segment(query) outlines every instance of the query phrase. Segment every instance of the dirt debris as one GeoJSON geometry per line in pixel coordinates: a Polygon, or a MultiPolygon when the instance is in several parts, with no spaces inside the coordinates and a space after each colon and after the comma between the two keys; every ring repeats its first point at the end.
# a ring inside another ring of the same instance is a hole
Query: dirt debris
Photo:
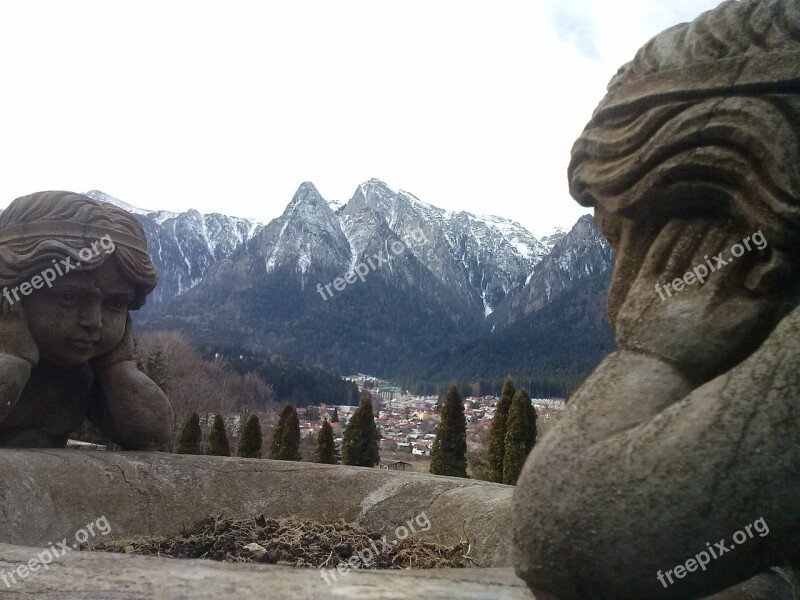
{"type": "Polygon", "coordinates": [[[359,560],[360,569],[404,569],[463,568],[472,563],[470,542],[466,539],[454,546],[447,546],[410,536],[401,540],[393,540],[393,536],[370,532],[357,524],[341,522],[328,524],[291,517],[272,519],[260,515],[256,518],[233,519],[215,515],[203,519],[177,536],[167,538],[141,537],[119,540],[105,540],[84,549],[100,551],[190,559],[208,559],[230,562],[273,564],[313,568],[334,568],[355,556],[378,555],[369,561],[359,560]]]}

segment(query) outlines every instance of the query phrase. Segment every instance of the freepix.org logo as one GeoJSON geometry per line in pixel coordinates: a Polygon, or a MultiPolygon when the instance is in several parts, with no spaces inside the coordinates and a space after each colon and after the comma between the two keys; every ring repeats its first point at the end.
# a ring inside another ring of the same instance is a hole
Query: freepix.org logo
{"type": "Polygon", "coordinates": [[[423,231],[418,228],[403,236],[402,240],[395,240],[390,245],[391,253],[387,252],[385,257],[382,251],[357,264],[354,268],[343,276],[324,285],[319,282],[315,288],[325,302],[334,295],[331,286],[337,291],[343,291],[347,285],[356,283],[357,279],[364,283],[370,271],[374,271],[386,264],[390,263],[393,257],[401,255],[411,246],[428,244],[428,240],[423,231]]]}
{"type": "Polygon", "coordinates": [[[320,567],[320,574],[329,586],[337,581],[336,573],[342,576],[347,576],[351,570],[369,568],[382,554],[391,552],[398,541],[406,539],[410,535],[419,532],[426,532],[431,529],[432,523],[425,512],[421,512],[414,519],[410,519],[403,525],[397,527],[394,533],[396,538],[392,541],[388,541],[386,534],[380,539],[372,542],[370,546],[363,548],[355,553],[346,561],[342,562],[335,568],[327,569],[320,567]]]}
{"type": "MultiPolygon", "coordinates": [[[[52,262],[54,266],[43,270],[40,274],[33,277],[28,281],[10,289],[3,287],[2,295],[10,305],[20,301],[20,294],[27,297],[35,290],[41,289],[46,285],[51,289],[56,279],[67,274],[71,271],[80,267],[82,263],[78,262],[73,263],[69,256],[59,261],[53,258],[52,262]]],[[[101,255],[101,249],[107,255],[112,253],[117,249],[110,235],[106,235],[79,251],[79,256],[83,263],[90,263],[101,255]]]]}
{"type": "Polygon", "coordinates": [[[666,298],[683,291],[685,287],[697,283],[702,286],[710,275],[733,262],[735,258],[742,257],[746,251],[763,250],[767,247],[768,243],[761,230],[743,239],[741,243],[734,244],[729,250],[728,259],[724,251],[712,257],[704,256],[706,263],[695,266],[691,271],[687,271],[683,276],[665,284],[655,283],[655,291],[663,302],[666,298]]]}
{"type": "Polygon", "coordinates": [[[24,564],[19,565],[10,571],[0,571],[0,579],[8,589],[23,582],[40,569],[48,570],[53,562],[98,535],[107,536],[111,531],[111,527],[105,516],[101,516],[94,521],[89,523],[75,533],[73,544],[69,543],[68,538],[64,538],[56,544],[49,542],[47,548],[33,557],[24,564]]]}
{"type": "Polygon", "coordinates": [[[734,533],[732,537],[734,544],[727,545],[725,539],[716,542],[713,548],[710,542],[706,542],[707,550],[702,550],[692,558],[664,572],[658,570],[656,577],[665,589],[675,583],[673,575],[678,579],[682,579],[689,573],[699,570],[705,571],[710,562],[735,549],[737,545],[741,545],[750,539],[754,538],[753,530],[763,538],[769,534],[769,528],[763,516],[752,523],[747,525],[741,530],[734,533]]]}

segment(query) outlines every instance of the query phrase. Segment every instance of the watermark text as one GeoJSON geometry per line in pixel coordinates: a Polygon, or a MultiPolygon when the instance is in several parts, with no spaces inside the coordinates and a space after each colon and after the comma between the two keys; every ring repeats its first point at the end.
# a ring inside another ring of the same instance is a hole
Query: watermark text
{"type": "Polygon", "coordinates": [[[707,548],[686,561],[663,573],[660,569],[657,573],[657,578],[664,588],[675,583],[672,576],[678,579],[683,579],[688,573],[700,570],[705,571],[712,559],[717,559],[723,555],[734,550],[737,545],[742,545],[748,540],[754,538],[753,529],[761,538],[769,534],[769,528],[762,516],[753,523],[746,526],[741,530],[734,533],[732,537],[734,543],[729,546],[724,538],[712,546],[710,542],[706,543],[707,548]]]}
{"type": "Polygon", "coordinates": [[[724,251],[712,257],[704,256],[707,261],[696,266],[691,270],[685,273],[682,278],[677,278],[666,284],[655,283],[655,289],[662,301],[676,293],[683,291],[685,287],[698,283],[702,285],[711,274],[728,265],[736,258],[743,256],[745,251],[762,250],[768,246],[767,241],[761,230],[744,239],[740,243],[734,244],[729,251],[729,256],[726,260],[724,251]]]}
{"type": "MultiPolygon", "coordinates": [[[[81,262],[72,263],[72,257],[68,257],[59,261],[53,258],[52,262],[54,266],[43,270],[40,274],[33,277],[28,281],[10,289],[3,287],[2,295],[10,305],[20,301],[20,294],[27,297],[35,290],[41,289],[46,285],[51,289],[56,279],[81,266],[81,262]]],[[[85,247],[79,251],[79,257],[84,263],[88,263],[100,256],[100,249],[104,251],[106,255],[113,253],[117,248],[109,235],[106,235],[92,243],[90,247],[85,247]]]]}
{"type": "Polygon", "coordinates": [[[395,240],[390,244],[391,252],[384,257],[384,253],[380,252],[360,263],[342,277],[339,277],[324,285],[319,282],[315,288],[325,302],[335,294],[331,287],[336,291],[343,291],[347,285],[356,283],[357,279],[364,283],[370,271],[374,271],[391,262],[393,255],[398,256],[414,244],[423,245],[429,242],[422,229],[416,229],[403,236],[402,240],[395,240]]]}
{"type": "Polygon", "coordinates": [[[424,532],[430,530],[432,525],[426,513],[422,512],[413,519],[409,519],[405,524],[396,528],[394,541],[388,541],[385,534],[377,543],[373,540],[370,545],[353,554],[347,561],[338,564],[336,568],[326,569],[320,566],[320,574],[329,586],[337,581],[336,572],[341,576],[347,576],[352,569],[367,568],[375,562],[382,553],[391,551],[396,543],[412,534],[420,531],[424,532]]]}
{"type": "Polygon", "coordinates": [[[39,553],[25,564],[21,564],[14,569],[6,572],[0,571],[0,578],[8,589],[22,582],[42,568],[49,571],[49,565],[72,550],[77,549],[79,545],[98,535],[107,536],[111,531],[111,527],[105,516],[101,516],[93,522],[89,523],[74,534],[74,541],[71,545],[66,537],[55,545],[51,542],[48,543],[48,548],[39,553]]]}

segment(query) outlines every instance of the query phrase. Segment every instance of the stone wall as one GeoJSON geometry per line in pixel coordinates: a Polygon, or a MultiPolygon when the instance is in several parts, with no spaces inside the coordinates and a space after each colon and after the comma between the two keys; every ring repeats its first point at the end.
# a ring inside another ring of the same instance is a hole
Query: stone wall
{"type": "Polygon", "coordinates": [[[120,453],[80,450],[22,450],[0,449],[0,478],[4,483],[0,496],[0,543],[38,547],[68,536],[103,515],[109,520],[113,537],[174,534],[204,517],[221,512],[230,517],[295,515],[324,522],[346,520],[393,537],[395,530],[424,511],[432,527],[421,536],[448,544],[457,544],[465,531],[474,543],[473,555],[482,567],[509,567],[509,514],[513,487],[463,479],[362,468],[276,461],[153,453],[120,453]]]}

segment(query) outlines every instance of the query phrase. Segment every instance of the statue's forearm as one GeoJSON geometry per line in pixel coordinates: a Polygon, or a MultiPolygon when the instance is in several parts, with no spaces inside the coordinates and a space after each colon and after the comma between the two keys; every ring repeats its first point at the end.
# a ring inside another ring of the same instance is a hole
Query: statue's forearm
{"type": "Polygon", "coordinates": [[[133,361],[124,361],[112,365],[96,374],[103,398],[100,406],[95,407],[92,412],[92,419],[99,428],[115,442],[128,449],[158,450],[169,441],[172,429],[173,413],[168,399],[158,386],[148,377],[139,371],[133,361]]]}
{"type": "MultiPolygon", "coordinates": [[[[542,567],[531,579],[541,580],[543,589],[560,589],[573,585],[579,598],[581,588],[600,590],[614,597],[653,597],[665,591],[655,577],[658,570],[666,571],[706,549],[706,542],[729,541],[734,533],[762,517],[770,527],[770,535],[758,536],[707,566],[707,572],[680,580],[669,597],[688,598],[734,583],[779,562],[783,548],[793,546],[800,527],[800,509],[796,499],[800,479],[800,349],[796,342],[800,333],[800,319],[793,314],[780,324],[761,348],[732,371],[709,382],[638,425],[636,413],[629,421],[630,426],[603,438],[589,420],[623,416],[632,401],[608,391],[593,413],[588,410],[571,416],[573,428],[562,430],[565,435],[545,437],[550,447],[536,447],[518,485],[515,501],[521,514],[520,536],[533,555],[527,562],[542,567]],[[579,439],[574,424],[581,422],[591,439],[579,439]]],[[[596,374],[588,384],[598,392],[602,374],[596,374]]],[[[641,399],[648,404],[648,390],[643,388],[641,399]]],[[[663,397],[663,389],[651,392],[663,397]]]]}
{"type": "Polygon", "coordinates": [[[574,444],[586,447],[603,440],[620,431],[626,430],[650,420],[664,409],[687,396],[693,388],[689,380],[670,364],[658,358],[628,351],[619,351],[608,356],[570,400],[564,415],[557,423],[554,429],[559,432],[551,437],[568,435],[574,438],[574,444]]]}
{"type": "Polygon", "coordinates": [[[13,355],[5,354],[0,353],[0,423],[4,420],[13,409],[30,377],[32,366],[28,361],[13,355]]]}

